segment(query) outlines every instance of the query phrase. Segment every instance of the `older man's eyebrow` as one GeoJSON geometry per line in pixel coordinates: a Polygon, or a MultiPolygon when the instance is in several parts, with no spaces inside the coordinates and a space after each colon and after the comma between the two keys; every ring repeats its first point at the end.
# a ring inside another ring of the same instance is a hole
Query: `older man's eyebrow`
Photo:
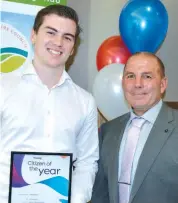
{"type": "Polygon", "coordinates": [[[141,74],[154,74],[150,71],[146,71],[141,74]]]}
{"type": "Polygon", "coordinates": [[[133,74],[135,73],[130,71],[126,71],[125,70],[124,75],[133,74]]]}

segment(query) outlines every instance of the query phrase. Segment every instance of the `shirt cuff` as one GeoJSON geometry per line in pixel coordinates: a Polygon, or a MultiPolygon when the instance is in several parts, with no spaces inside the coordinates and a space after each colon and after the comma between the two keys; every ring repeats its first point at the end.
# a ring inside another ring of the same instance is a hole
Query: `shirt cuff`
{"type": "Polygon", "coordinates": [[[86,198],[85,199],[84,195],[75,195],[75,194],[71,196],[71,203],[87,203],[86,198]]]}

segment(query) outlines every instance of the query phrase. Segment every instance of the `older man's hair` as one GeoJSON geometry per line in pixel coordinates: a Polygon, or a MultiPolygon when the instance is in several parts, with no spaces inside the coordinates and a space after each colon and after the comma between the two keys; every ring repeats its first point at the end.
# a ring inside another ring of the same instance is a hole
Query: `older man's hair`
{"type": "Polygon", "coordinates": [[[125,65],[124,70],[127,65],[130,59],[134,57],[135,56],[143,55],[144,56],[148,56],[154,58],[157,62],[159,66],[160,70],[161,77],[164,78],[165,76],[165,67],[162,61],[159,57],[152,53],[148,52],[138,52],[134,54],[128,59],[126,64],[125,65]]]}

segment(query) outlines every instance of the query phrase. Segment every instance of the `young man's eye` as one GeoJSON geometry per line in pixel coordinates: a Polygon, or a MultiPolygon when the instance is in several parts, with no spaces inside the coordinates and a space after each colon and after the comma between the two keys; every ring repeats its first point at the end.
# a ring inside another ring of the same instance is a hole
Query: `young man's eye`
{"type": "Polygon", "coordinates": [[[46,32],[50,35],[55,35],[55,33],[50,31],[46,32]]]}
{"type": "Polygon", "coordinates": [[[67,36],[63,37],[68,41],[72,41],[73,40],[69,37],[67,36]]]}

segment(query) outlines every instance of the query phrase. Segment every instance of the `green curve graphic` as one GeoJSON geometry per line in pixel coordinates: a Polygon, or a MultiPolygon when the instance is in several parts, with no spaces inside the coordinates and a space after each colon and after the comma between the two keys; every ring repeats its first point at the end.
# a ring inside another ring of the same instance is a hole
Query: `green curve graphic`
{"type": "Polygon", "coordinates": [[[14,54],[1,54],[0,57],[0,62],[4,61],[4,60],[13,55],[14,54]]]}
{"type": "Polygon", "coordinates": [[[23,57],[18,55],[15,55],[11,57],[7,60],[3,62],[1,62],[1,70],[0,70],[2,73],[6,73],[11,72],[17,69],[25,62],[26,58],[23,57]]]}

